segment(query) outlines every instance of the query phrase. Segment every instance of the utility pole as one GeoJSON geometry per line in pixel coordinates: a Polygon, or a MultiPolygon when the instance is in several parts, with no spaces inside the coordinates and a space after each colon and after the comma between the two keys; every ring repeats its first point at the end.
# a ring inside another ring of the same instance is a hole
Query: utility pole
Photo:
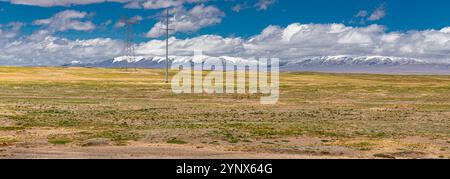
{"type": "Polygon", "coordinates": [[[168,76],[169,76],[168,72],[169,73],[169,44],[168,40],[169,42],[169,9],[167,9],[166,12],[166,67],[165,82],[168,83],[169,81],[168,76]]]}
{"type": "Polygon", "coordinates": [[[170,30],[174,30],[169,28],[170,22],[170,20],[169,9],[166,9],[166,19],[165,17],[166,24],[165,22],[166,27],[161,30],[165,30],[166,36],[166,54],[165,71],[165,83],[169,83],[169,40],[170,30]]]}

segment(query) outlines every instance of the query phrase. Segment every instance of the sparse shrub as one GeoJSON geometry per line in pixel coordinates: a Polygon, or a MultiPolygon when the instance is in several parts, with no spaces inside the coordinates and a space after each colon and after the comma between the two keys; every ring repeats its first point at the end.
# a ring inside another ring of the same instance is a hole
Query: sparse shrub
{"type": "Polygon", "coordinates": [[[391,159],[395,159],[396,158],[388,154],[378,153],[380,154],[375,154],[373,155],[374,157],[383,158],[391,159]]]}
{"type": "Polygon", "coordinates": [[[51,144],[58,145],[64,145],[72,142],[72,140],[67,138],[51,138],[53,139],[50,139],[47,141],[51,144]]]}
{"type": "Polygon", "coordinates": [[[180,139],[174,138],[170,138],[172,139],[167,140],[167,143],[172,144],[186,144],[189,143],[180,139]]]}

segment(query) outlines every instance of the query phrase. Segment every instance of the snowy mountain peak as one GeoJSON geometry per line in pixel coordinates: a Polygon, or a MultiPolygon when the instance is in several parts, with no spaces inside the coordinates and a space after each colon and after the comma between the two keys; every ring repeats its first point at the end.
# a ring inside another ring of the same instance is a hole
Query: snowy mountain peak
{"type": "MultiPolygon", "coordinates": [[[[432,63],[417,59],[401,57],[377,56],[362,56],[339,55],[335,56],[321,56],[305,57],[294,59],[281,59],[280,64],[280,70],[289,71],[302,71],[325,72],[354,73],[371,73],[394,74],[400,73],[427,74],[450,74],[450,63],[432,63]]],[[[116,68],[126,67],[147,68],[164,68],[166,58],[159,56],[137,56],[134,60],[123,56],[97,63],[86,64],[78,63],[72,63],[64,66],[78,66],[93,67],[116,68]]],[[[223,56],[215,57],[205,55],[200,57],[186,56],[169,56],[170,62],[171,64],[200,63],[206,62],[225,63],[234,65],[258,63],[255,59],[247,59],[236,57],[223,56]]]]}
{"type": "MultiPolygon", "coordinates": [[[[185,62],[201,63],[205,61],[211,61],[215,60],[224,61],[224,60],[229,62],[236,63],[244,61],[249,61],[247,60],[242,58],[225,56],[215,57],[203,55],[204,56],[195,56],[197,57],[191,56],[169,56],[169,60],[173,63],[187,63],[185,62]]],[[[164,62],[166,59],[166,57],[156,56],[136,56],[134,59],[126,56],[120,56],[113,59],[112,63],[120,63],[124,62],[133,63],[137,63],[145,61],[160,62],[164,62]]]]}
{"type": "Polygon", "coordinates": [[[294,62],[307,64],[309,63],[313,65],[323,64],[336,65],[394,65],[417,64],[422,64],[426,62],[417,59],[409,58],[398,57],[380,56],[352,56],[340,55],[338,56],[330,56],[308,57],[297,60],[294,60],[294,62]]]}

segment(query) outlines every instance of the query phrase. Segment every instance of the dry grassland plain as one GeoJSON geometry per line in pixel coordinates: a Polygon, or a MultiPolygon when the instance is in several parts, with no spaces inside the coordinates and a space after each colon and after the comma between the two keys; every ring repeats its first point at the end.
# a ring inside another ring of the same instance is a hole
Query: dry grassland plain
{"type": "Polygon", "coordinates": [[[245,95],[173,94],[169,85],[163,83],[164,70],[140,69],[129,69],[57,68],[0,67],[0,158],[450,158],[450,76],[424,76],[304,73],[281,73],[280,100],[277,105],[263,105],[259,103],[260,95],[245,95]]]}

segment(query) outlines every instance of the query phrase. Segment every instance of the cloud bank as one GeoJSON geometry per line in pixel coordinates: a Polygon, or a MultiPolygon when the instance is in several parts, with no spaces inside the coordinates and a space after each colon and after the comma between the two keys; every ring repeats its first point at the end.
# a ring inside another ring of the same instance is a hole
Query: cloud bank
{"type": "MultiPolygon", "coordinates": [[[[251,57],[276,57],[286,61],[308,56],[356,55],[360,56],[373,55],[416,58],[431,62],[450,62],[450,27],[437,30],[433,30],[398,32],[387,32],[386,27],[378,25],[371,25],[364,27],[353,27],[340,24],[305,24],[295,23],[286,27],[274,26],[266,27],[261,33],[249,38],[231,37],[225,37],[214,35],[204,35],[192,38],[183,39],[171,38],[170,43],[171,55],[191,55],[194,50],[203,50],[206,55],[214,56],[251,57]]],[[[33,35],[22,37],[18,35],[21,25],[17,24],[0,25],[0,59],[0,64],[7,65],[61,65],[72,61],[89,62],[96,62],[114,58],[121,55],[124,44],[120,41],[107,38],[99,38],[87,40],[70,40],[46,34],[41,38],[32,38],[33,35]]],[[[165,54],[165,40],[152,40],[147,42],[136,45],[137,55],[158,56],[165,54]]]]}

